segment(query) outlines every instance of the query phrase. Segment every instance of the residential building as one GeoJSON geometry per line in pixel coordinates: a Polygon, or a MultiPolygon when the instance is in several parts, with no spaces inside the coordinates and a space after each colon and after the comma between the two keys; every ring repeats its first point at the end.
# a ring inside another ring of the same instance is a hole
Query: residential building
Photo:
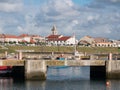
{"type": "Polygon", "coordinates": [[[120,47],[120,40],[111,40],[111,41],[115,46],[116,47],[120,47]]]}
{"type": "Polygon", "coordinates": [[[19,38],[19,42],[30,42],[31,40],[31,36],[27,34],[22,34],[18,36],[19,38]]]}
{"type": "Polygon", "coordinates": [[[0,41],[1,43],[5,42],[5,35],[4,34],[0,34],[0,41]]]}
{"type": "Polygon", "coordinates": [[[44,42],[45,44],[45,38],[38,35],[32,35],[26,34],[22,34],[18,36],[7,34],[0,34],[0,43],[4,43],[15,44],[13,43],[18,44],[19,44],[19,42],[25,43],[28,44],[28,43],[31,44],[37,44],[40,45],[37,43],[44,42]]]}
{"type": "Polygon", "coordinates": [[[45,38],[38,35],[31,35],[27,34],[23,34],[17,37],[19,37],[19,42],[25,42],[32,43],[41,42],[45,42],[45,38]]]}
{"type": "Polygon", "coordinates": [[[83,37],[79,40],[78,44],[81,45],[85,46],[92,45],[94,42],[94,38],[90,36],[88,36],[88,35],[83,37]]]}
{"type": "Polygon", "coordinates": [[[0,42],[16,42],[17,44],[18,40],[18,37],[14,35],[6,34],[0,34],[0,42]]]}
{"type": "Polygon", "coordinates": [[[115,47],[115,46],[109,39],[101,37],[95,37],[94,40],[94,44],[91,46],[104,47],[115,47]]]}
{"type": "Polygon", "coordinates": [[[117,47],[118,45],[117,44],[110,41],[109,39],[101,37],[93,37],[86,35],[88,36],[84,36],[84,37],[80,39],[79,44],[80,45],[86,46],[90,46],[95,47],[95,46],[100,47],[117,47]]]}

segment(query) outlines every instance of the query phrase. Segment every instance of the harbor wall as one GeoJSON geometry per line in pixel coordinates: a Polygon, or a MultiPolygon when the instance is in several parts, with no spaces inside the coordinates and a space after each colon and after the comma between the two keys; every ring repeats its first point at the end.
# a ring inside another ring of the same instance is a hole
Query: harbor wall
{"type": "Polygon", "coordinates": [[[25,62],[25,78],[28,80],[46,80],[47,68],[45,64],[45,61],[41,60],[43,61],[39,60],[28,60],[26,61],[25,62]]]}
{"type": "MultiPolygon", "coordinates": [[[[66,66],[84,66],[82,62],[72,64],[69,63],[71,62],[57,61],[53,61],[53,64],[51,61],[37,60],[28,60],[26,61],[25,62],[25,76],[27,80],[46,80],[47,69],[47,65],[50,66],[48,65],[53,66],[64,66],[64,65],[66,66]]],[[[90,66],[90,78],[92,79],[96,78],[95,79],[97,78],[98,79],[106,79],[104,78],[111,79],[120,79],[120,61],[118,60],[107,60],[106,62],[105,60],[105,65],[102,64],[102,66],[96,65],[90,66]]]]}
{"type": "Polygon", "coordinates": [[[111,79],[120,79],[120,60],[108,60],[110,61],[106,61],[106,78],[111,79]]]}
{"type": "Polygon", "coordinates": [[[90,66],[90,71],[91,75],[90,77],[96,78],[96,76],[97,74],[99,78],[100,77],[104,78],[105,75],[107,77],[105,78],[112,79],[120,79],[120,60],[113,60],[109,59],[111,60],[0,60],[0,66],[13,66],[12,72],[14,76],[19,78],[21,76],[26,76],[24,77],[28,80],[45,80],[46,78],[47,70],[47,66],[90,66]]]}

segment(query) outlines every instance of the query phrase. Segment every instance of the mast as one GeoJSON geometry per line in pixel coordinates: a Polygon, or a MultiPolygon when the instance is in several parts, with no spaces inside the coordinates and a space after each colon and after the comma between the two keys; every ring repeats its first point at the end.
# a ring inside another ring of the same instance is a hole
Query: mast
{"type": "Polygon", "coordinates": [[[75,54],[77,50],[76,49],[76,38],[75,33],[73,37],[74,37],[74,54],[75,54]]]}

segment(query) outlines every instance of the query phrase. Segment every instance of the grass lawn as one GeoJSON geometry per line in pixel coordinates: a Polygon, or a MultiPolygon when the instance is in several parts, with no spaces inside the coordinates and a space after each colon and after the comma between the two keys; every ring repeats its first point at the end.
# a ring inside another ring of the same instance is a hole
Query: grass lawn
{"type": "MultiPolygon", "coordinates": [[[[36,52],[74,52],[74,47],[70,46],[69,47],[67,46],[7,46],[5,47],[9,49],[2,49],[0,46],[0,53],[5,53],[3,52],[8,51],[8,53],[16,53],[16,50],[34,50],[36,52]]],[[[109,52],[116,53],[120,53],[120,49],[119,49],[116,47],[79,47],[78,45],[77,50],[77,51],[85,53],[86,52],[87,53],[91,53],[89,54],[94,53],[111,53],[109,52]]]]}

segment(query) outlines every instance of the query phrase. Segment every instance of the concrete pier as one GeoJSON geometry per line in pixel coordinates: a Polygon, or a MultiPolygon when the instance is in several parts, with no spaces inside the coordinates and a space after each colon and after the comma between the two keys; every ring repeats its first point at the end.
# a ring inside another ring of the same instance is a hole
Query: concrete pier
{"type": "Polygon", "coordinates": [[[22,53],[21,50],[18,54],[18,60],[22,60],[22,53]]]}
{"type": "Polygon", "coordinates": [[[5,56],[7,59],[8,54],[7,50],[6,52],[5,50],[5,56]]]}
{"type": "Polygon", "coordinates": [[[97,76],[100,77],[104,78],[106,75],[106,78],[113,79],[120,79],[120,60],[111,60],[112,59],[112,55],[110,55],[110,60],[4,60],[0,60],[0,66],[13,66],[13,71],[14,75],[18,76],[19,78],[20,73],[24,73],[20,75],[25,77],[25,79],[30,80],[45,80],[46,78],[47,70],[47,66],[81,66],[85,67],[86,66],[90,66],[90,72],[91,77],[96,78],[97,76]]]}
{"type": "Polygon", "coordinates": [[[47,68],[45,64],[45,61],[37,60],[29,60],[25,61],[25,76],[27,80],[45,80],[46,78],[46,73],[47,75],[46,71],[47,73],[47,68]]]}
{"type": "Polygon", "coordinates": [[[106,78],[111,79],[120,79],[120,61],[118,60],[109,60],[111,61],[107,61],[106,64],[106,78]]]}
{"type": "Polygon", "coordinates": [[[111,60],[112,60],[112,53],[109,53],[109,55],[108,59],[111,60]]]}

